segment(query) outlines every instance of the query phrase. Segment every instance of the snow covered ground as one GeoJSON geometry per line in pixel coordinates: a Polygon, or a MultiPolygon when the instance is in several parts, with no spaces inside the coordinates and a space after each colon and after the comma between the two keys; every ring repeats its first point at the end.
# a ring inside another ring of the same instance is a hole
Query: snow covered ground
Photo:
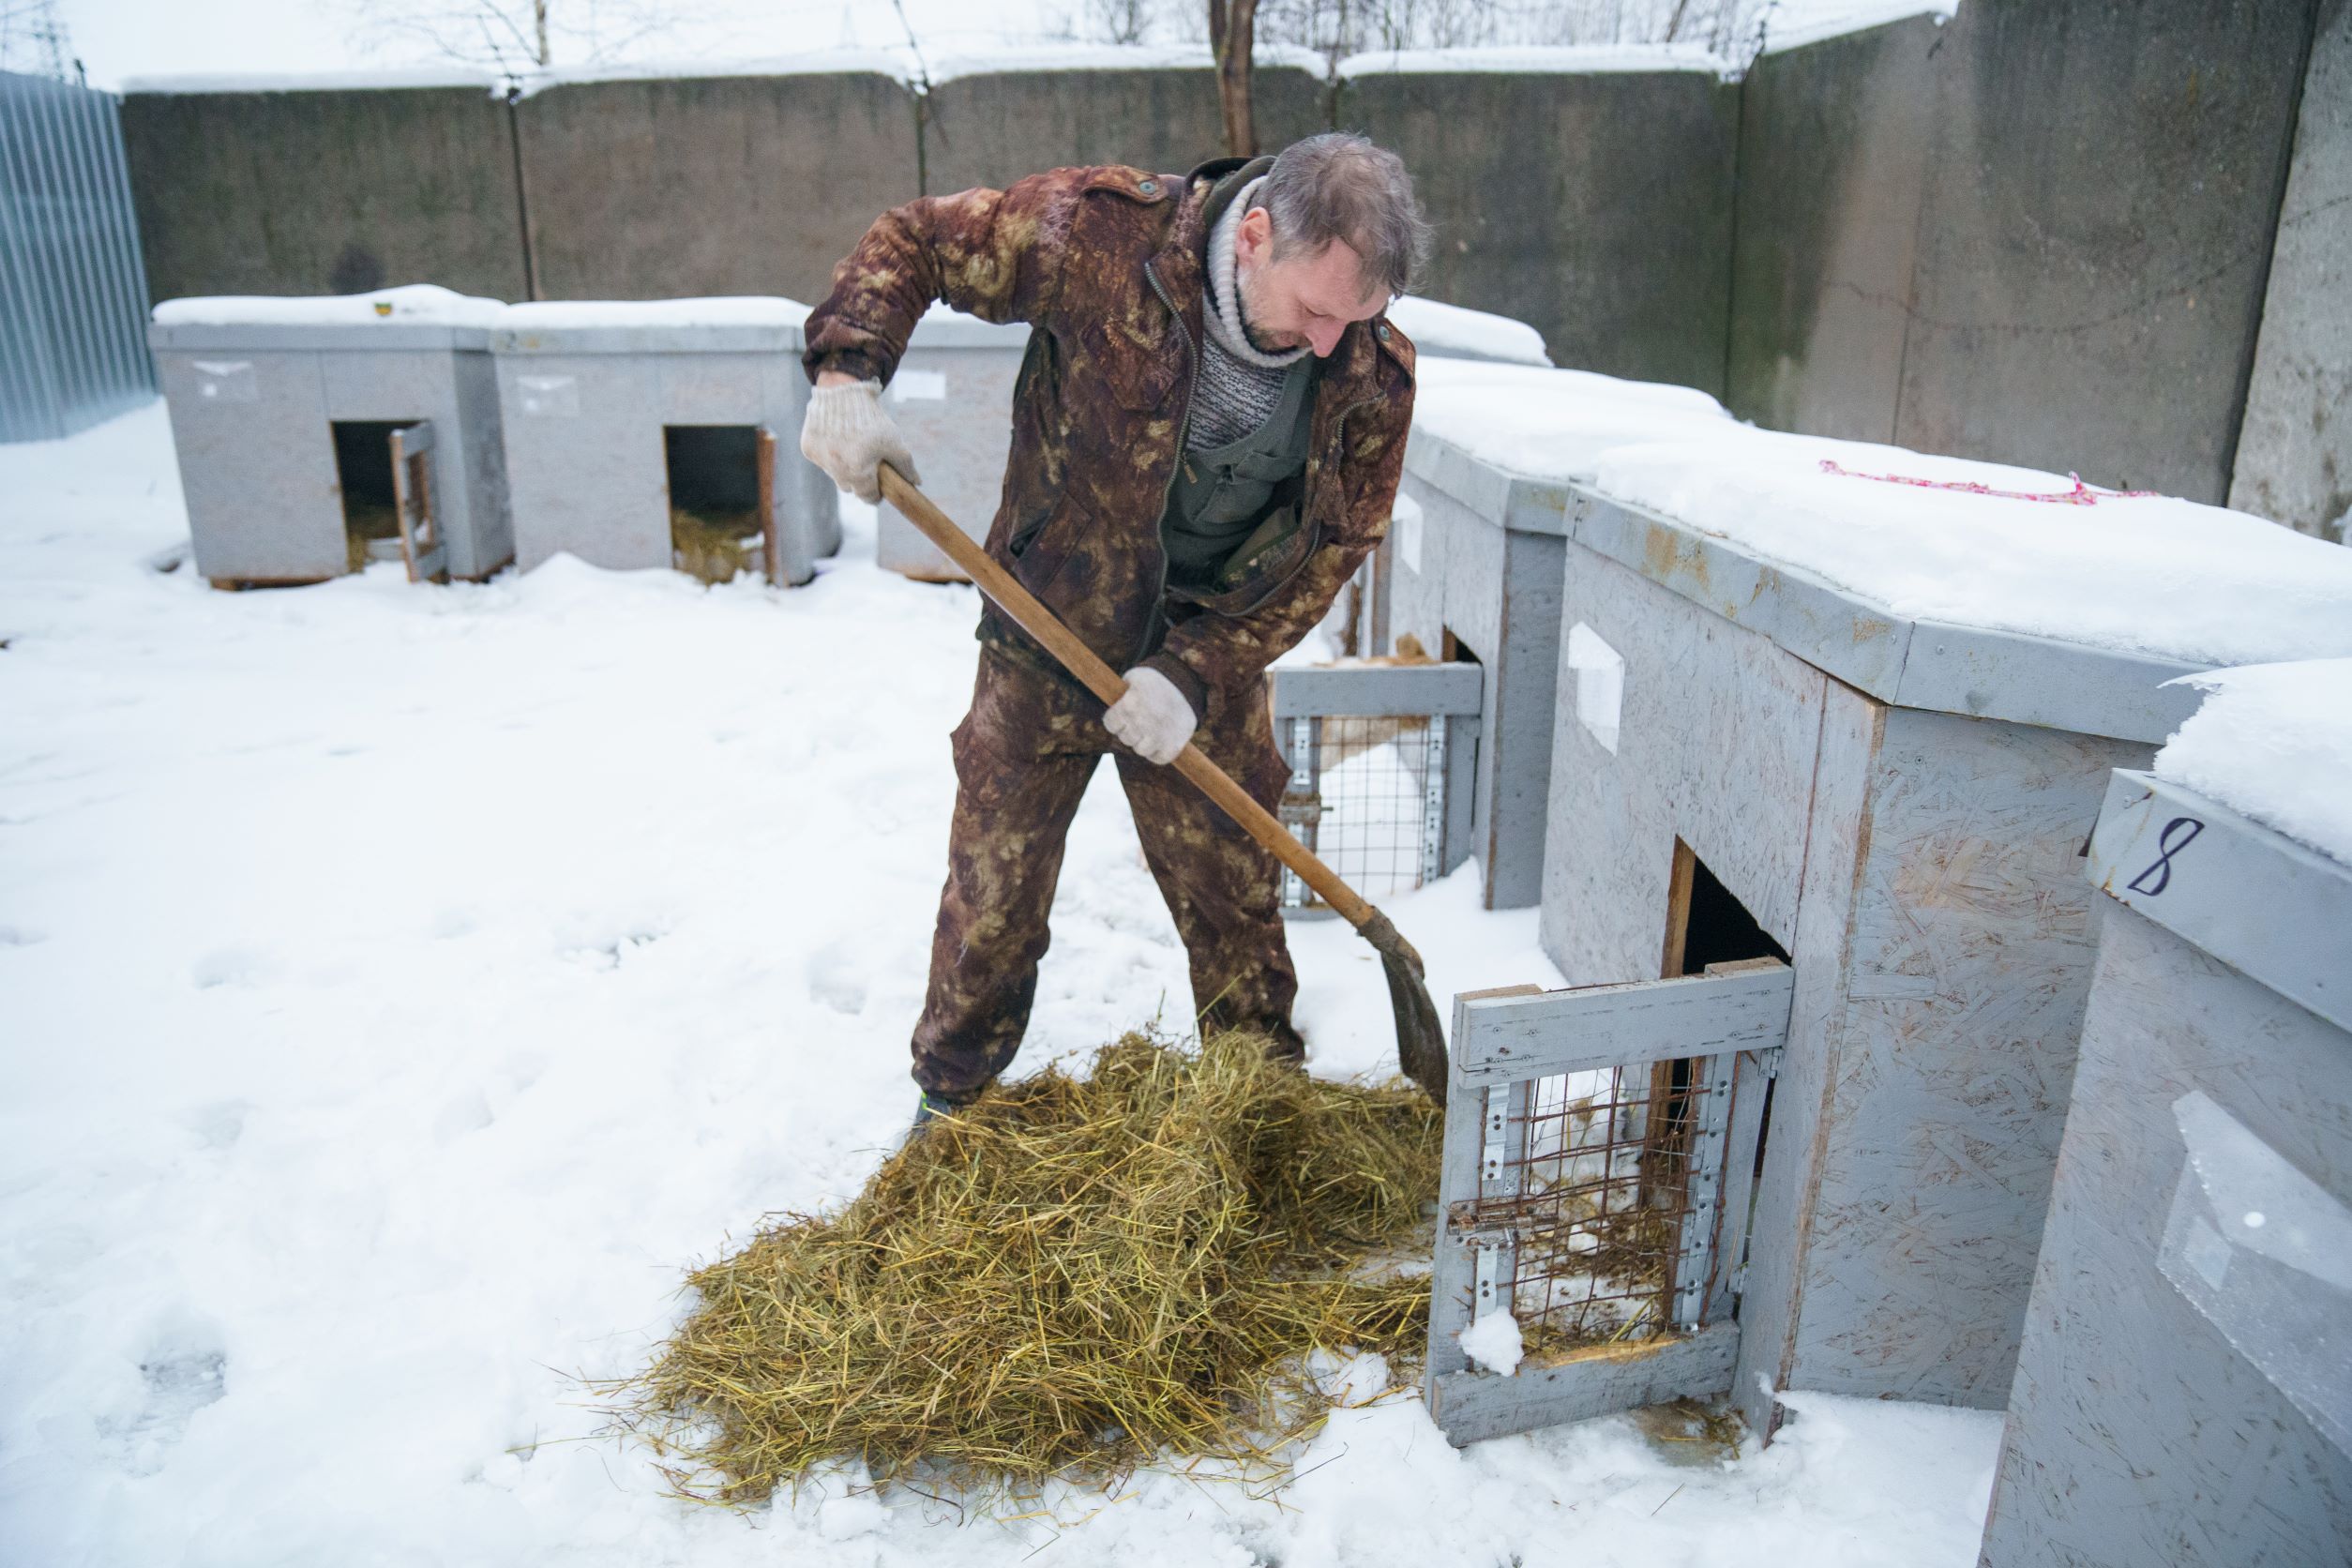
{"type": "MultiPolygon", "coordinates": [[[[1377,1400],[1384,1369],[1358,1363],[1334,1374],[1344,1409],[1271,1492],[1147,1473],[1115,1495],[1058,1495],[1048,1517],[977,1522],[915,1495],[852,1496],[843,1476],[750,1515],[673,1503],[643,1455],[605,1438],[574,1377],[628,1373],[680,1312],[679,1277],[778,1209],[824,1206],[855,1190],[912,1109],[904,1043],[920,997],[952,789],[945,737],[968,692],[975,597],[876,570],[869,517],[813,586],[787,592],[554,563],[485,585],[413,589],[389,566],[319,587],[231,596],[143,564],[186,535],[160,405],[62,443],[0,448],[0,1562],[69,1565],[957,1563],[1860,1564],[1971,1564],[1998,1437],[1993,1415],[1808,1396],[1772,1451],[1688,1466],[1619,1419],[1452,1452],[1408,1392],[1377,1400]]],[[[1182,1018],[1184,965],[1107,768],[1075,827],[1025,1066],[1079,1051],[1156,1012],[1182,1018]]],[[[1389,907],[1432,963],[1435,990],[1558,977],[1535,950],[1533,913],[1479,913],[1470,871],[1389,907]]],[[[1386,1068],[1388,1007],[1367,948],[1332,924],[1299,931],[1303,1023],[1322,1073],[1386,1068]]]]}

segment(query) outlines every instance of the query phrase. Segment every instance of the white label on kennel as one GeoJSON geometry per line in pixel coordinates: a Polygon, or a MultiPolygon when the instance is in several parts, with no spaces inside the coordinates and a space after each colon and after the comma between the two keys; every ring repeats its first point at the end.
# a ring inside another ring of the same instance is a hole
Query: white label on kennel
{"type": "Polygon", "coordinates": [[[2352,1455],[2352,1353],[2342,1326],[2352,1319],[2352,1213],[2201,1091],[2173,1102],[2186,1153],[2161,1250],[2159,1267],[2177,1290],[2340,1449],[2352,1455]]]}
{"type": "Polygon", "coordinates": [[[1576,714],[1581,726],[1613,756],[1618,750],[1625,668],[1623,657],[1586,624],[1579,622],[1571,627],[1568,641],[1568,663],[1576,681],[1576,714]]]}
{"type": "Polygon", "coordinates": [[[249,361],[216,361],[195,360],[191,366],[198,373],[197,396],[207,401],[247,403],[258,400],[258,388],[254,364],[249,361]]]}
{"type": "Polygon", "coordinates": [[[891,393],[895,400],[901,402],[920,400],[945,400],[948,390],[947,375],[942,371],[901,369],[891,383],[891,393]]]}
{"type": "Polygon", "coordinates": [[[1548,991],[1528,987],[1456,997],[1425,1391],[1434,1418],[1455,1444],[1681,1397],[1717,1397],[1728,1390],[1740,1334],[1733,1312],[1767,1082],[1787,1033],[1793,974],[1774,958],[1724,964],[1706,975],[1548,991]],[[1507,1311],[1515,1321],[1525,1357],[1508,1379],[1477,1368],[1460,1337],[1480,1318],[1507,1311]]]}
{"type": "Polygon", "coordinates": [[[1392,534],[1396,559],[1418,575],[1422,570],[1422,543],[1425,515],[1420,504],[1400,490],[1395,499],[1392,520],[1392,534]]]}
{"type": "Polygon", "coordinates": [[[580,411],[578,380],[574,375],[519,375],[516,382],[521,414],[533,417],[576,417],[580,411]]]}
{"type": "MultiPolygon", "coordinates": [[[[1467,855],[1483,672],[1476,664],[1296,666],[1270,671],[1277,743],[1292,768],[1278,813],[1296,837],[1358,892],[1376,900],[1437,880],[1467,855]]],[[[1286,913],[1330,913],[1294,872],[1284,871],[1283,896],[1286,913]]]]}

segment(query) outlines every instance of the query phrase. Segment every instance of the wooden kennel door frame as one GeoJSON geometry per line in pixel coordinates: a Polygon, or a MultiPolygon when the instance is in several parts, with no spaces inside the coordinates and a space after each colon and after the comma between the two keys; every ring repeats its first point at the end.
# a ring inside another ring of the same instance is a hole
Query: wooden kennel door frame
{"type": "Polygon", "coordinates": [[[1706,975],[1543,991],[1526,987],[1456,997],[1425,1390],[1433,1417],[1455,1444],[1685,1397],[1711,1398],[1729,1393],[1740,1332],[1734,1314],[1767,1084],[1787,1039],[1794,974],[1776,959],[1713,965],[1706,975]],[[1656,1338],[1530,1356],[1508,1378],[1472,1367],[1457,1338],[1483,1311],[1514,1304],[1521,1239],[1545,1199],[1520,1186],[1533,1170],[1525,1140],[1539,1081],[1569,1075],[1632,1069],[1629,1080],[1651,1081],[1651,1064],[1688,1059],[1691,1100],[1687,1198],[1677,1214],[1679,1244],[1665,1291],[1673,1332],[1656,1338]]]}
{"type": "Polygon", "coordinates": [[[393,430],[388,437],[395,505],[404,563],[411,583],[446,578],[447,550],[436,507],[433,468],[434,430],[429,419],[393,430]]]}

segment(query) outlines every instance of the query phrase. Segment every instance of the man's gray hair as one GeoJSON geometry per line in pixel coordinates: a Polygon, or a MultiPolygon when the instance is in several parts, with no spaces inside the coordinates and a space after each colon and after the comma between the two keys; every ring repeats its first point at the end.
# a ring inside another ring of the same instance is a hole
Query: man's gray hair
{"type": "Polygon", "coordinates": [[[1432,232],[1415,199],[1410,178],[1398,156],[1356,134],[1329,131],[1292,143],[1276,158],[1257,203],[1269,212],[1275,258],[1299,250],[1319,254],[1332,241],[1344,242],[1359,254],[1365,290],[1384,286],[1393,294],[1403,294],[1416,279],[1428,255],[1432,232]]]}

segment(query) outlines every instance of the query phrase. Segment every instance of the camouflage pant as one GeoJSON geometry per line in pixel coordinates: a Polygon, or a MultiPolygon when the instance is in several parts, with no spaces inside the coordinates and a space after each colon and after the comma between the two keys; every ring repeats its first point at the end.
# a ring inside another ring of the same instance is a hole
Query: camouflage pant
{"type": "MultiPolygon", "coordinates": [[[[1171,768],[1150,765],[1114,741],[1102,727],[1103,705],[1073,679],[1044,668],[1025,652],[983,644],[971,710],[951,738],[958,788],[925,1008],[912,1038],[913,1076],[927,1092],[951,1099],[970,1096],[1004,1069],[1018,1048],[1031,1011],[1068,826],[1103,753],[1114,754],[1146,857],[1188,951],[1195,1006],[1202,1028],[1243,1027],[1264,1031],[1293,1059],[1304,1053],[1289,1016],[1297,987],[1279,912],[1280,864],[1171,768]]],[[[1288,772],[1274,744],[1270,711],[1262,701],[1224,703],[1193,740],[1269,810],[1278,804],[1288,772]]]]}

